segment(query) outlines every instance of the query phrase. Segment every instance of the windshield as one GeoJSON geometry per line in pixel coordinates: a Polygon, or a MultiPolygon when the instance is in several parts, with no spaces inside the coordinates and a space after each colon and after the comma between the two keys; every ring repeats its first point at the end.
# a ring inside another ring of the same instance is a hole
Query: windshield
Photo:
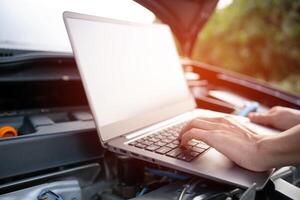
{"type": "Polygon", "coordinates": [[[65,11],[70,11],[124,20],[136,22],[148,23],[152,23],[155,18],[154,14],[142,6],[131,0],[53,0],[49,1],[29,0],[0,0],[0,25],[1,29],[0,34],[0,49],[11,49],[26,50],[43,51],[66,52],[72,52],[66,31],[63,21],[62,14],[65,11]]]}

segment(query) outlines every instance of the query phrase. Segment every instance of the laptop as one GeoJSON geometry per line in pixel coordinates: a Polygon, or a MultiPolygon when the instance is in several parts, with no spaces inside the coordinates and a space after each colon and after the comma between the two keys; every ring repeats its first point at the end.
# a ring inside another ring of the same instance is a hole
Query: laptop
{"type": "Polygon", "coordinates": [[[246,188],[256,183],[258,189],[262,188],[265,184],[273,170],[257,173],[242,168],[236,165],[225,156],[201,141],[193,140],[189,142],[189,148],[184,149],[179,147],[178,135],[182,127],[191,120],[199,116],[212,117],[224,116],[224,114],[202,109],[196,109],[195,101],[188,88],[170,28],[166,25],[158,24],[146,25],[92,16],[69,12],[65,12],[63,15],[68,34],[86,93],[95,121],[99,137],[104,148],[117,153],[128,155],[132,157],[191,174],[221,182],[227,183],[246,188]]]}

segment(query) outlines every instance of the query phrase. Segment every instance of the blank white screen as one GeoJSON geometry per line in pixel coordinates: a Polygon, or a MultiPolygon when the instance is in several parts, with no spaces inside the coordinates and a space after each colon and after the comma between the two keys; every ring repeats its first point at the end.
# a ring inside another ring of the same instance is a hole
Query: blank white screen
{"type": "Polygon", "coordinates": [[[189,98],[189,92],[183,74],[172,36],[168,27],[163,25],[131,26],[133,25],[114,24],[102,22],[73,19],[67,19],[73,42],[73,46],[83,79],[89,100],[97,119],[97,125],[103,126],[156,110],[189,98]]]}

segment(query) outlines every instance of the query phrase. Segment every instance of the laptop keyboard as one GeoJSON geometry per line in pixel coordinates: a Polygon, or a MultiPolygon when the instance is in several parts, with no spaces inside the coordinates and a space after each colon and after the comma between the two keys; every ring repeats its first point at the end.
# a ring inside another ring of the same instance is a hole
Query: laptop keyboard
{"type": "Polygon", "coordinates": [[[163,155],[170,157],[176,158],[183,161],[189,162],[191,161],[206,151],[210,147],[203,142],[197,140],[193,140],[189,141],[187,146],[185,147],[180,146],[179,135],[181,130],[188,122],[184,122],[159,131],[143,138],[134,141],[128,144],[133,146],[163,155]]]}

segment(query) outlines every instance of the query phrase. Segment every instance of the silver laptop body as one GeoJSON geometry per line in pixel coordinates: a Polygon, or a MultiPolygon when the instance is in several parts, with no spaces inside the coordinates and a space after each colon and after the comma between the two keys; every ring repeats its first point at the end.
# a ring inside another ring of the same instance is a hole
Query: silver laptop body
{"type": "Polygon", "coordinates": [[[167,155],[135,146],[140,141],[147,137],[151,139],[154,134],[158,135],[168,129],[181,125],[198,116],[222,116],[223,114],[206,110],[196,109],[196,105],[193,97],[190,93],[185,80],[171,32],[168,26],[155,24],[148,25],[131,23],[127,22],[69,12],[65,12],[63,16],[73,51],[80,73],[86,93],[96,124],[99,137],[104,148],[150,162],[206,178],[248,188],[255,182],[258,189],[262,188],[268,179],[272,171],[257,173],[240,168],[226,157],[214,149],[210,148],[189,161],[172,157],[167,155]]]}

